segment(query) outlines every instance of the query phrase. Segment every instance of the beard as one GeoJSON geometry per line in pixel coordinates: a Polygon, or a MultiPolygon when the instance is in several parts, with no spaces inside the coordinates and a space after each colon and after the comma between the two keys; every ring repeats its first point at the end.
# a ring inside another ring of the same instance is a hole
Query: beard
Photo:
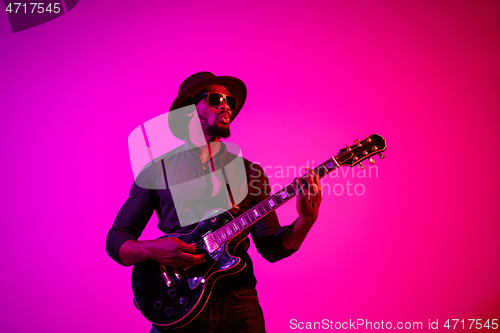
{"type": "Polygon", "coordinates": [[[208,134],[214,138],[226,138],[230,137],[230,130],[229,126],[225,127],[221,127],[217,126],[219,124],[215,124],[211,125],[208,125],[205,130],[205,133],[208,134]]]}
{"type": "Polygon", "coordinates": [[[231,133],[230,132],[229,123],[226,127],[224,124],[219,123],[217,119],[216,120],[215,119],[213,124],[209,124],[208,120],[200,115],[199,117],[203,130],[204,134],[210,135],[213,138],[226,138],[230,137],[231,133]]]}

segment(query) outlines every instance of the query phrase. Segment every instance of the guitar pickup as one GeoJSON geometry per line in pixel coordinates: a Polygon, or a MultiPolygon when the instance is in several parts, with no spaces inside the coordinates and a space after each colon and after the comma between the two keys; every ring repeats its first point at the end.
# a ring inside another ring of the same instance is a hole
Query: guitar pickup
{"type": "Polygon", "coordinates": [[[219,245],[216,240],[213,234],[214,233],[210,233],[203,237],[206,247],[207,251],[211,254],[212,253],[218,249],[219,249],[219,245]]]}

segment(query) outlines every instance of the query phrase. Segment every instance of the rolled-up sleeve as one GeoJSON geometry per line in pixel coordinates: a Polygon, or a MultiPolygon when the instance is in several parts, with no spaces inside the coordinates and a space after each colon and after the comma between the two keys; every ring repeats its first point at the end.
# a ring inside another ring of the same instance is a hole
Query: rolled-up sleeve
{"type": "Polygon", "coordinates": [[[118,213],[111,228],[108,233],[106,241],[106,249],[109,256],[117,262],[123,265],[119,260],[119,250],[123,243],[128,240],[137,240],[141,234],[152,215],[155,209],[156,202],[153,190],[149,190],[139,187],[134,181],[129,197],[118,213]]]}
{"type": "MultiPolygon", "coordinates": [[[[283,245],[283,233],[289,226],[280,226],[275,210],[272,212],[256,222],[251,232],[252,239],[258,251],[264,258],[270,262],[276,262],[293,254],[297,250],[286,250],[283,245]]],[[[268,179],[263,170],[259,165],[251,163],[250,167],[249,184],[249,196],[253,198],[252,207],[269,197],[270,193],[270,188],[268,179]]]]}

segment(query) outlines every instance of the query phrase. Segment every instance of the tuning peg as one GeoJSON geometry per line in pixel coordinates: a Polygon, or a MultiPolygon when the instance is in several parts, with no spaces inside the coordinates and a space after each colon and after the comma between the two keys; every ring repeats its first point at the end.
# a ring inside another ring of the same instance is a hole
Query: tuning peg
{"type": "Polygon", "coordinates": [[[371,142],[373,140],[365,134],[366,139],[367,137],[367,142],[371,142]]]}
{"type": "Polygon", "coordinates": [[[374,164],[375,162],[371,157],[369,160],[370,164],[374,164]]]}
{"type": "Polygon", "coordinates": [[[363,164],[361,163],[359,164],[360,168],[364,170],[365,168],[363,164]]]}
{"type": "Polygon", "coordinates": [[[382,155],[382,153],[379,153],[379,157],[382,161],[385,157],[386,156],[382,155]]]}
{"type": "Polygon", "coordinates": [[[348,144],[346,144],[347,150],[347,151],[351,151],[352,150],[348,144]]]}
{"type": "Polygon", "coordinates": [[[361,144],[359,140],[355,140],[354,143],[357,144],[358,147],[361,147],[361,144]]]}

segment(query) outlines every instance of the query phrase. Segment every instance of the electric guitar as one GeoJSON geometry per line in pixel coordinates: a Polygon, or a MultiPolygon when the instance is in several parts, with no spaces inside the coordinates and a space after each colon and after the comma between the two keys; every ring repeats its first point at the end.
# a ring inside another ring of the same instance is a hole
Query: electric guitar
{"type": "MultiPolygon", "coordinates": [[[[195,229],[188,234],[168,234],[162,237],[176,237],[189,244],[195,244],[197,248],[197,253],[205,253],[206,262],[186,269],[164,265],[152,260],[141,262],[134,265],[132,276],[132,284],[135,305],[150,322],[160,326],[180,327],[185,325],[195,318],[201,311],[207,302],[212,290],[215,281],[222,276],[237,273],[245,267],[245,263],[242,259],[231,254],[239,243],[245,239],[254,223],[295,196],[294,186],[290,184],[281,190],[239,216],[235,218],[227,211],[221,209],[211,211],[200,221],[195,229]]],[[[363,169],[362,161],[368,159],[373,164],[371,156],[378,154],[383,159],[382,152],[386,150],[386,143],[383,137],[374,134],[361,141],[356,140],[354,145],[341,149],[339,153],[314,169],[317,174],[321,178],[340,166],[354,166],[359,164],[363,169]]]]}

